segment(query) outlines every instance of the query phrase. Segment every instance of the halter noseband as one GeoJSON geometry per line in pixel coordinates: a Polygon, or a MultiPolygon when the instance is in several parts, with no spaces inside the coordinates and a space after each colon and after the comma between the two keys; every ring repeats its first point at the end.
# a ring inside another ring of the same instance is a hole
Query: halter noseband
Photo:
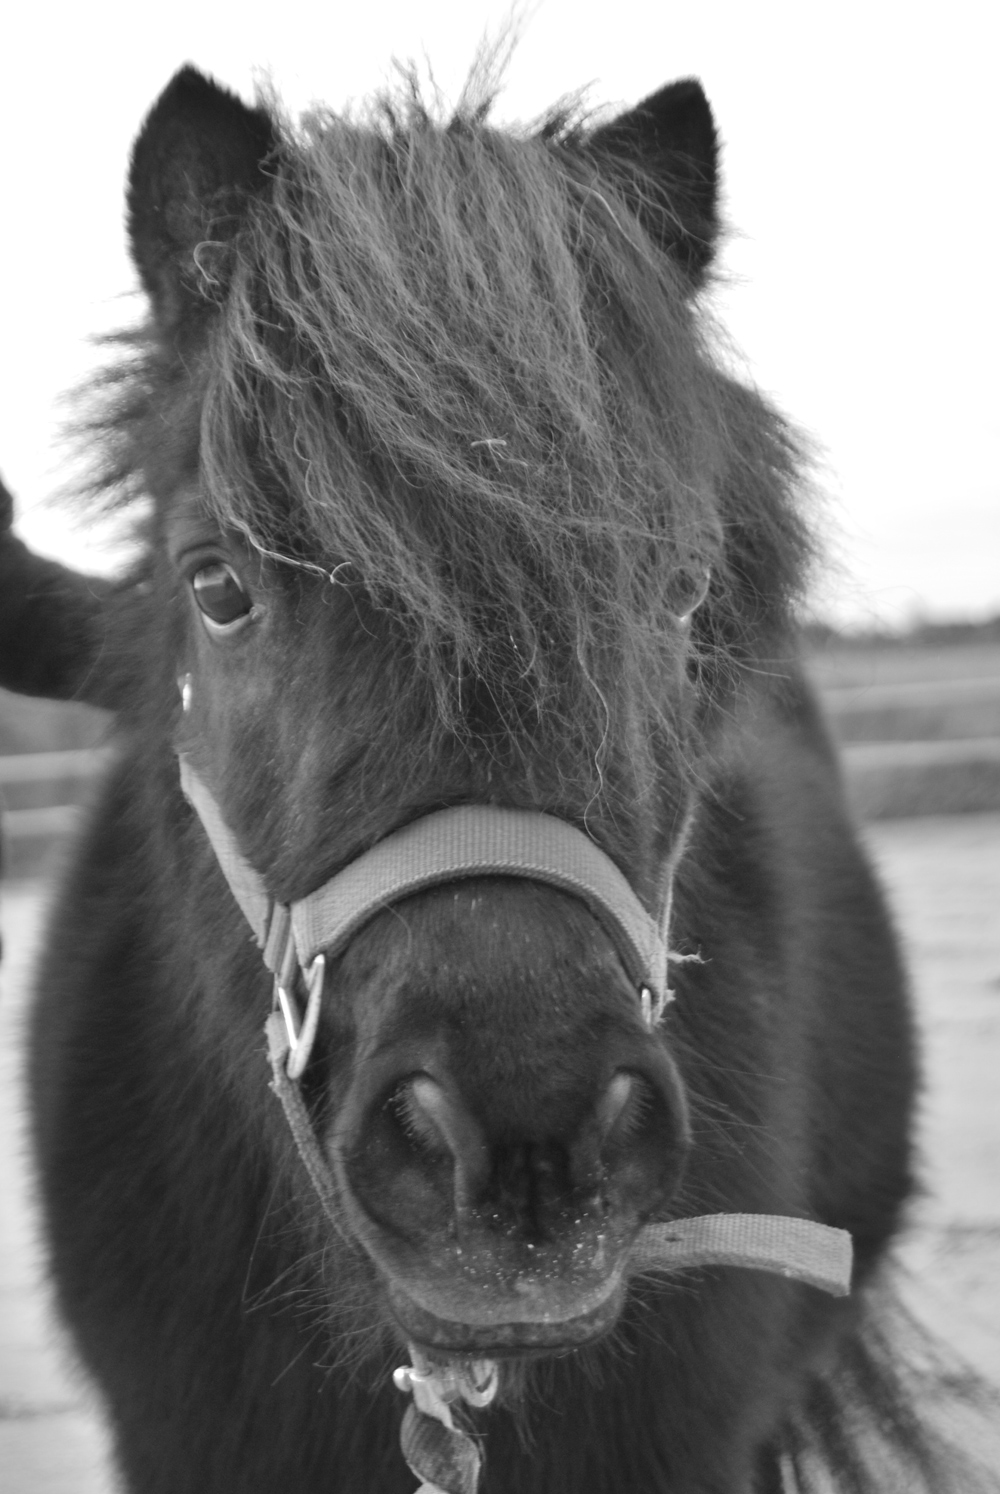
{"type": "Polygon", "coordinates": [[[291,1044],[290,1075],[297,1079],[305,1068],[318,1016],[325,962],[342,952],[353,935],[378,912],[410,894],[471,876],[508,876],[549,884],[582,900],[610,936],[639,995],[646,1025],[655,1027],[671,994],[668,988],[668,960],[684,958],[670,953],[667,942],[674,863],[682,847],[680,842],[667,868],[665,897],[658,920],[649,914],[616,864],[583,833],[569,823],[546,814],[478,805],[468,805],[432,812],[387,836],[305,897],[287,905],[272,900],[261,877],[242,854],[211,793],[184,755],[179,757],[182,790],[198,814],[233,893],[261,946],[263,962],[275,977],[275,1002],[285,1017],[291,1044]],[[300,972],[309,997],[305,1021],[300,1023],[293,993],[300,972]]]}

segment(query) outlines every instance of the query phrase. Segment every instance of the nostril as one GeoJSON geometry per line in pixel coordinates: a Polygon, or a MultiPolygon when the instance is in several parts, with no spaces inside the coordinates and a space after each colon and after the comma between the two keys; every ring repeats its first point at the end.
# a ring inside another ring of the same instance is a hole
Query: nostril
{"type": "Polygon", "coordinates": [[[687,1125],[682,1096],[677,1085],[666,1085],[633,1070],[619,1070],[611,1079],[595,1105],[589,1121],[580,1129],[571,1152],[571,1170],[576,1187],[598,1192],[647,1214],[661,1205],[677,1185],[687,1145],[687,1125]]]}
{"type": "Polygon", "coordinates": [[[437,1087],[429,1080],[417,1078],[405,1082],[398,1087],[387,1102],[387,1106],[416,1151],[440,1157],[452,1158],[453,1151],[448,1142],[446,1132],[435,1115],[433,1105],[426,1103],[430,1097],[425,1093],[421,1098],[421,1090],[426,1091],[437,1087]]]}
{"type": "Polygon", "coordinates": [[[648,1106],[642,1083],[634,1075],[620,1071],[611,1081],[598,1104],[596,1115],[599,1147],[603,1149],[607,1141],[619,1143],[636,1130],[641,1122],[642,1113],[648,1106]]]}
{"type": "Polygon", "coordinates": [[[396,1090],[391,1101],[401,1126],[417,1149],[436,1159],[448,1157],[455,1163],[454,1187],[456,1208],[465,1208],[485,1185],[489,1172],[489,1150],[481,1128],[463,1104],[449,1096],[443,1087],[429,1076],[421,1074],[407,1081],[396,1090]]]}

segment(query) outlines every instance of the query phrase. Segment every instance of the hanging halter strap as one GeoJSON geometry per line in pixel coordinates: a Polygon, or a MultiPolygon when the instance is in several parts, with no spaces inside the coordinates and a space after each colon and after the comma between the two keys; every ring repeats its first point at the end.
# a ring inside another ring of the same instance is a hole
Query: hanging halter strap
{"type": "MultiPolygon", "coordinates": [[[[327,1218],[343,1234],[333,1176],[314,1132],[299,1086],[317,1026],[327,960],[340,953],[354,934],[378,912],[411,893],[470,876],[513,876],[552,885],[581,899],[609,934],[639,994],[647,1026],[655,1027],[671,994],[667,984],[668,961],[684,959],[668,950],[670,888],[687,831],[680,836],[666,873],[666,888],[659,920],[650,916],[619,869],[587,836],[566,822],[544,814],[472,805],[432,813],[389,835],[307,896],[286,906],[271,898],[261,877],[242,854],[212,795],[185,757],[180,757],[181,787],[201,820],[225,877],[262,950],[263,961],[275,977],[275,1001],[265,1029],[272,1072],[272,1090],[281,1103],[298,1150],[327,1218]],[[299,1017],[295,991],[300,974],[309,995],[304,1020],[299,1017]]],[[[628,1273],[724,1266],[758,1269],[807,1283],[838,1297],[849,1293],[853,1248],[848,1232],[794,1217],[740,1214],[719,1214],[648,1225],[639,1230],[628,1261],[628,1273]]],[[[415,1395],[402,1424],[403,1454],[422,1483],[416,1494],[475,1494],[482,1459],[475,1441],[453,1423],[450,1406],[461,1398],[471,1405],[486,1405],[496,1389],[495,1365],[481,1365],[482,1382],[471,1380],[467,1368],[429,1361],[411,1345],[412,1367],[396,1371],[396,1384],[415,1395]]]]}

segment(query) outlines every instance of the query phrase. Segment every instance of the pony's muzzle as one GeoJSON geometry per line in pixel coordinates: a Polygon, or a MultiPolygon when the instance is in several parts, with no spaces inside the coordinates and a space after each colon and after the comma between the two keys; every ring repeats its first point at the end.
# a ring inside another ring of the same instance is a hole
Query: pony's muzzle
{"type": "MultiPolygon", "coordinates": [[[[350,1225],[387,1279],[392,1300],[414,1304],[406,1327],[436,1319],[455,1337],[455,1323],[490,1330],[510,1351],[520,1335],[533,1343],[539,1335],[528,1325],[547,1325],[546,1336],[569,1345],[605,1329],[620,1307],[617,1290],[629,1248],[639,1228],[666,1206],[677,1187],[689,1141],[683,1091],[672,1064],[658,1041],[643,1034],[613,1043],[601,1076],[566,1105],[567,1074],[551,1075],[551,1094],[538,1093],[532,1106],[533,1124],[506,1127],[496,1095],[488,1105],[431,1055],[416,1069],[412,1052],[393,1072],[375,1063],[351,1089],[330,1143],[350,1225]]],[[[488,1332],[474,1338],[479,1348],[492,1341],[488,1332]]]]}

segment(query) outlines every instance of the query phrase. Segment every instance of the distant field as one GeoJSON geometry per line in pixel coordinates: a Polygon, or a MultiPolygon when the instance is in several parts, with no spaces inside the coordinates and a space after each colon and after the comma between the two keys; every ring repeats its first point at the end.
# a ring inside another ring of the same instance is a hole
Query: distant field
{"type": "Polygon", "coordinates": [[[0,689],[0,755],[82,749],[100,746],[108,735],[109,719],[107,713],[80,703],[65,703],[30,698],[0,689]]]}
{"type": "Polygon", "coordinates": [[[829,647],[809,652],[808,663],[810,673],[821,689],[849,686],[878,686],[917,682],[945,682],[955,680],[995,681],[1000,689],[1000,643],[991,642],[942,647],[896,646],[875,646],[865,649],[829,647]]]}
{"type": "Polygon", "coordinates": [[[978,642],[947,646],[884,645],[866,648],[834,646],[815,651],[808,658],[809,671],[819,687],[831,728],[841,747],[850,795],[857,813],[864,819],[905,818],[930,814],[965,813],[1000,809],[1000,642],[978,642]]]}

